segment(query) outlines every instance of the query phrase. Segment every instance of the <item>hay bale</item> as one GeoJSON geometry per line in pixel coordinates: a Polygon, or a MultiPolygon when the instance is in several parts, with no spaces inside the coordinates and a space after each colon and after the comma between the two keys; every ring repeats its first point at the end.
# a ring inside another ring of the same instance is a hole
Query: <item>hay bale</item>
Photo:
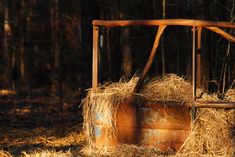
{"type": "Polygon", "coordinates": [[[129,82],[119,81],[121,82],[109,84],[105,84],[101,86],[95,91],[90,90],[87,95],[87,96],[83,101],[83,107],[84,127],[85,133],[87,137],[88,145],[93,148],[95,148],[93,141],[94,141],[94,124],[96,119],[96,115],[102,115],[102,124],[100,125],[107,126],[105,127],[109,130],[106,130],[106,136],[111,138],[115,136],[114,125],[115,125],[115,121],[113,115],[115,115],[117,109],[119,105],[127,99],[127,98],[131,93],[133,88],[137,81],[137,77],[133,77],[129,82]]]}
{"type": "MultiPolygon", "coordinates": [[[[95,91],[89,90],[87,96],[83,101],[84,130],[88,140],[88,146],[84,149],[86,153],[94,155],[101,154],[111,154],[117,150],[120,152],[121,148],[119,145],[116,150],[108,147],[108,140],[106,146],[103,148],[96,148],[94,142],[94,136],[95,134],[94,125],[97,115],[102,115],[102,120],[100,125],[106,126],[106,139],[115,138],[115,116],[119,105],[126,101],[131,94],[133,89],[137,82],[138,77],[134,76],[129,82],[125,82],[122,80],[117,83],[105,84],[101,86],[95,91]]],[[[211,155],[217,155],[226,154],[231,155],[234,151],[234,141],[232,135],[234,124],[234,110],[199,109],[197,112],[198,117],[192,126],[192,130],[189,137],[178,154],[179,155],[186,155],[190,154],[190,156],[211,155]]],[[[183,78],[180,77],[173,74],[169,74],[162,78],[154,78],[145,83],[139,94],[133,93],[141,99],[152,102],[155,101],[167,101],[188,102],[192,102],[192,85],[183,78]]],[[[200,89],[196,91],[202,97],[200,101],[219,101],[216,95],[210,95],[203,93],[200,89]]],[[[226,100],[233,100],[229,95],[226,100]]],[[[148,154],[144,155],[148,157],[148,154]]],[[[135,149],[132,150],[136,152],[135,149]]]]}
{"type": "Polygon", "coordinates": [[[198,115],[197,119],[193,122],[192,126],[192,130],[188,138],[177,154],[177,155],[184,156],[233,156],[235,151],[234,131],[235,121],[235,110],[215,109],[198,109],[197,114],[198,115]]]}
{"type": "Polygon", "coordinates": [[[155,78],[151,79],[148,83],[145,84],[143,90],[142,88],[141,93],[147,100],[156,101],[173,101],[186,102],[184,101],[191,102],[192,100],[192,86],[189,82],[185,81],[185,79],[178,76],[174,74],[169,74],[161,78],[155,78]]]}

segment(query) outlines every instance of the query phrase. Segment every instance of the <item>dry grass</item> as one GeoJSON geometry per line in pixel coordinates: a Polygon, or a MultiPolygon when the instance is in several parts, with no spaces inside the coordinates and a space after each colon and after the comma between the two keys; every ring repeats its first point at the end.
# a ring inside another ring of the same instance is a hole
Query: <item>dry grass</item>
{"type": "Polygon", "coordinates": [[[226,92],[225,96],[227,100],[234,101],[235,103],[235,89],[230,89],[226,92]]]}
{"type": "Polygon", "coordinates": [[[143,89],[141,92],[141,93],[147,100],[156,101],[176,101],[183,102],[187,101],[188,102],[192,101],[192,87],[190,83],[185,81],[184,78],[179,77],[173,74],[169,74],[162,78],[156,78],[152,79],[147,83],[145,84],[143,89]]]}
{"type": "Polygon", "coordinates": [[[79,151],[84,143],[85,137],[82,131],[82,127],[75,127],[69,128],[65,126],[57,127],[50,129],[42,128],[38,128],[34,130],[20,130],[8,131],[7,135],[1,138],[1,145],[7,146],[10,152],[4,151],[0,151],[0,157],[11,157],[11,154],[20,154],[24,157],[60,157],[69,157],[73,155],[71,154],[76,154],[76,156],[79,156],[79,151]],[[69,149],[74,149],[73,152],[67,150],[69,149]]]}
{"type": "Polygon", "coordinates": [[[22,157],[74,157],[74,155],[69,151],[64,152],[62,151],[58,151],[58,152],[51,150],[41,150],[37,151],[30,153],[23,152],[22,155],[22,157]]]}
{"type": "Polygon", "coordinates": [[[121,144],[117,146],[116,147],[115,149],[109,148],[108,148],[105,150],[101,148],[90,148],[89,146],[85,146],[81,151],[83,155],[88,156],[100,156],[119,157],[172,157],[174,156],[172,152],[167,153],[163,153],[159,151],[156,147],[150,146],[141,146],[125,144],[121,144]]]}
{"type": "Polygon", "coordinates": [[[82,122],[82,118],[81,114],[73,113],[67,113],[59,114],[55,113],[45,114],[42,115],[38,113],[38,115],[32,114],[34,115],[28,114],[18,116],[14,115],[0,114],[1,123],[0,134],[0,148],[2,149],[0,152],[0,157],[21,156],[23,157],[28,156],[33,157],[40,156],[44,157],[51,156],[57,157],[58,156],[80,156],[79,150],[84,146],[85,140],[81,123],[82,122]]]}
{"type": "MultiPolygon", "coordinates": [[[[84,127],[85,133],[88,138],[88,145],[84,150],[85,154],[96,155],[94,154],[112,155],[118,152],[122,152],[117,156],[158,156],[160,152],[154,151],[148,151],[152,148],[142,147],[136,147],[140,149],[136,149],[132,146],[120,146],[116,149],[109,148],[108,144],[103,148],[97,149],[94,144],[94,125],[93,125],[97,115],[102,116],[100,122],[108,128],[107,132],[106,139],[115,137],[115,114],[118,106],[127,100],[130,96],[133,89],[136,84],[138,79],[137,77],[133,77],[129,82],[125,82],[121,81],[117,83],[107,84],[99,87],[97,91],[89,91],[87,96],[83,101],[84,110],[83,114],[84,118],[84,127]]],[[[192,130],[189,137],[177,155],[180,156],[231,156],[234,152],[234,139],[233,135],[234,129],[234,110],[200,109],[197,112],[198,117],[192,125],[192,130]]],[[[170,74],[165,77],[152,79],[144,84],[144,88],[137,94],[135,93],[138,97],[148,101],[167,101],[190,102],[192,101],[192,85],[184,80],[184,79],[173,74],[170,74]]],[[[201,101],[220,101],[216,95],[209,95],[198,90],[197,92],[201,97],[201,101]]],[[[226,100],[231,101],[234,97],[233,91],[226,95],[226,100]]]]}
{"type": "Polygon", "coordinates": [[[0,150],[0,156],[3,157],[13,157],[9,152],[2,150],[0,150]]]}
{"type": "Polygon", "coordinates": [[[197,119],[193,122],[192,129],[192,130],[188,138],[185,142],[181,149],[177,154],[183,156],[227,156],[229,157],[234,155],[235,151],[234,131],[235,123],[235,110],[215,109],[198,109],[197,114],[198,115],[197,119]]]}
{"type": "Polygon", "coordinates": [[[107,135],[105,136],[112,137],[114,136],[114,120],[112,115],[115,113],[119,105],[126,100],[131,93],[133,88],[137,81],[137,77],[133,77],[129,82],[123,82],[121,81],[117,83],[107,84],[104,85],[98,88],[97,92],[91,91],[88,92],[88,96],[83,100],[83,107],[84,127],[85,133],[88,139],[89,146],[92,147],[94,146],[93,141],[94,130],[93,126],[95,119],[97,115],[102,115],[100,122],[102,122],[102,126],[106,126],[107,130],[106,129],[107,135]]]}

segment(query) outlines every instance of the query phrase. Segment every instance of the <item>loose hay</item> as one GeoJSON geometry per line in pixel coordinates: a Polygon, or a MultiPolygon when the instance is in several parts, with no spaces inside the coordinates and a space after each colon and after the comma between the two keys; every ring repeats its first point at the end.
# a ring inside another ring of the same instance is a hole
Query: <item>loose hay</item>
{"type": "Polygon", "coordinates": [[[38,150],[40,151],[35,151],[31,153],[27,153],[25,152],[21,153],[23,154],[22,157],[73,157],[74,155],[69,151],[64,152],[62,151],[45,150],[44,150],[38,150]]]}
{"type": "Polygon", "coordinates": [[[9,152],[2,150],[0,150],[0,157],[13,157],[9,152]]]}
{"type": "Polygon", "coordinates": [[[197,113],[198,115],[197,119],[194,122],[192,126],[192,130],[188,138],[177,154],[177,155],[186,156],[204,156],[202,155],[209,156],[233,156],[235,151],[234,134],[235,119],[234,114],[235,114],[235,110],[215,109],[198,109],[197,113]]]}
{"type": "Polygon", "coordinates": [[[157,78],[152,79],[146,84],[141,92],[146,99],[147,97],[147,100],[156,101],[176,101],[183,102],[187,101],[188,102],[192,101],[192,87],[190,83],[185,81],[184,79],[173,74],[169,74],[162,78],[161,79],[157,78]]]}
{"type": "Polygon", "coordinates": [[[225,95],[226,99],[231,101],[235,101],[235,89],[229,89],[226,93],[225,95]]]}
{"type": "Polygon", "coordinates": [[[84,147],[82,151],[81,152],[82,154],[90,156],[100,156],[119,157],[167,157],[172,157],[175,155],[171,152],[165,153],[160,152],[156,147],[150,146],[141,146],[126,144],[121,144],[117,146],[116,147],[115,149],[111,149],[109,148],[107,152],[104,152],[103,149],[96,149],[98,148],[91,149],[88,147],[84,147]]]}
{"type": "MultiPolygon", "coordinates": [[[[130,147],[123,147],[119,146],[115,149],[109,148],[108,141],[106,146],[102,148],[96,148],[94,142],[94,125],[97,115],[102,116],[100,121],[102,126],[106,127],[105,133],[107,138],[115,138],[115,116],[118,106],[127,100],[132,93],[132,91],[137,82],[138,77],[134,77],[128,82],[121,81],[117,83],[105,84],[101,86],[95,91],[90,90],[87,96],[83,101],[84,130],[87,137],[88,146],[83,151],[87,154],[93,155],[98,154],[109,155],[124,149],[131,148],[135,156],[141,156],[141,152],[147,149],[140,149],[139,153],[130,147]]],[[[177,155],[184,156],[217,155],[232,155],[234,151],[234,139],[233,135],[234,125],[234,110],[200,109],[197,112],[198,117],[192,125],[192,130],[189,137],[186,141],[183,146],[177,154],[177,155]]],[[[184,79],[173,74],[169,74],[162,78],[154,78],[145,83],[143,88],[139,94],[135,93],[139,98],[142,98],[147,101],[169,101],[188,102],[192,102],[192,85],[184,79]]],[[[201,97],[201,101],[219,101],[216,95],[210,95],[202,93],[200,89],[196,91],[201,97]]],[[[233,101],[235,91],[232,95],[230,90],[226,96],[226,100],[233,101]]],[[[143,156],[148,156],[149,153],[154,154],[152,151],[143,156]]],[[[129,154],[124,156],[133,156],[129,154]]],[[[155,153],[159,155],[156,151],[155,153]]]]}

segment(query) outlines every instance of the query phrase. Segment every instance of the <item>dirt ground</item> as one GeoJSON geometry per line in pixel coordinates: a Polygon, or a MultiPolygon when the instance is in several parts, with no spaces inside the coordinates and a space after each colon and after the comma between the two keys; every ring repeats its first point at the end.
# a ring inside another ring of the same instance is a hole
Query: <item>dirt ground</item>
{"type": "Polygon", "coordinates": [[[82,132],[82,110],[72,111],[68,111],[60,113],[55,110],[58,107],[54,105],[26,104],[14,104],[5,102],[7,103],[0,104],[0,151],[0,156],[40,156],[39,154],[46,156],[80,156],[79,152],[84,144],[85,138],[82,132]]]}

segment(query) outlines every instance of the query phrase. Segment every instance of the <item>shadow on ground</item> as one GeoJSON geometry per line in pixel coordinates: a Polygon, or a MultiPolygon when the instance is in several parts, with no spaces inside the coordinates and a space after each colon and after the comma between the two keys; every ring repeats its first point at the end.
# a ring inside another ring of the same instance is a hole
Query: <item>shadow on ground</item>
{"type": "Polygon", "coordinates": [[[82,132],[82,115],[81,111],[70,111],[60,113],[54,110],[55,106],[36,106],[28,105],[23,106],[17,105],[1,104],[0,107],[0,148],[3,150],[8,152],[14,156],[20,156],[24,152],[28,153],[40,150],[66,151],[70,150],[71,152],[75,151],[79,151],[84,143],[85,138],[82,132]]]}

